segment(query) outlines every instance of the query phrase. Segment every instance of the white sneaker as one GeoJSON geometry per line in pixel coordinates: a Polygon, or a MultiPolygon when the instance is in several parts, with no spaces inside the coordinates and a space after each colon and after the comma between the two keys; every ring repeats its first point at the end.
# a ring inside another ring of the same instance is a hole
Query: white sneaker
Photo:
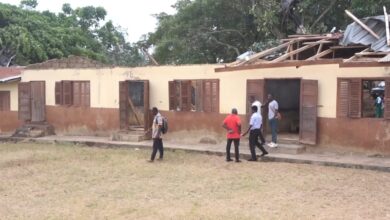
{"type": "Polygon", "coordinates": [[[273,143],[273,147],[275,148],[279,146],[278,145],[277,143],[273,143]]]}
{"type": "Polygon", "coordinates": [[[268,147],[273,148],[274,147],[274,143],[272,142],[268,143],[267,146],[270,146],[268,147]]]}

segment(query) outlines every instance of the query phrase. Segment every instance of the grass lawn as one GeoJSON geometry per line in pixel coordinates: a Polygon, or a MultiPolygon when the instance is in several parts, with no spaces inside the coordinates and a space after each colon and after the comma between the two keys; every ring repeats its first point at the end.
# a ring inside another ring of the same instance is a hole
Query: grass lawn
{"type": "Polygon", "coordinates": [[[265,162],[226,163],[223,157],[182,152],[166,152],[165,160],[161,162],[147,163],[150,154],[149,150],[121,149],[108,149],[61,145],[7,144],[2,143],[0,147],[0,219],[390,219],[390,173],[318,166],[265,162]]]}

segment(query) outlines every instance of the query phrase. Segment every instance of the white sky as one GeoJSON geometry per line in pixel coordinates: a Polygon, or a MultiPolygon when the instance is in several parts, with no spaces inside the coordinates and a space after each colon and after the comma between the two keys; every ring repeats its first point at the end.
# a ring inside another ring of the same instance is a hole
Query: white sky
{"type": "MultiPolygon", "coordinates": [[[[106,20],[111,19],[115,25],[119,25],[127,30],[128,34],[128,40],[131,42],[135,42],[139,40],[142,35],[155,30],[157,21],[152,15],[164,12],[171,14],[175,13],[175,11],[171,6],[178,0],[104,0],[38,0],[38,5],[37,10],[43,11],[44,10],[48,10],[52,12],[57,12],[61,11],[62,5],[65,3],[69,3],[72,8],[87,6],[101,6],[105,8],[107,12],[106,20]]],[[[3,3],[7,3],[19,6],[20,0],[0,0],[3,3]]]]}

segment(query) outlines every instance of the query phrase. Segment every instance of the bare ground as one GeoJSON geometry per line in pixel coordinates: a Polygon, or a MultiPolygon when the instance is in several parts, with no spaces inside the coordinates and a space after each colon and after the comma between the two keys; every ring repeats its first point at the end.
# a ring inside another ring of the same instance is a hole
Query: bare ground
{"type": "Polygon", "coordinates": [[[222,157],[181,152],[167,152],[164,162],[146,163],[151,151],[128,149],[107,149],[60,145],[0,144],[0,219],[390,219],[390,173],[318,166],[263,162],[226,163],[222,157]]]}

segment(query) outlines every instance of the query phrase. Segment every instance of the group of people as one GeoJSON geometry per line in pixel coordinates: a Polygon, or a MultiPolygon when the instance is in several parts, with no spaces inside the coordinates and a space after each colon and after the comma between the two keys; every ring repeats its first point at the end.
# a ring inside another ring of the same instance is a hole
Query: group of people
{"type": "Polygon", "coordinates": [[[240,138],[246,136],[249,132],[249,146],[251,154],[251,158],[247,161],[257,161],[256,152],[256,147],[260,149],[262,153],[260,156],[264,156],[268,154],[264,147],[265,141],[262,131],[263,127],[263,121],[261,112],[263,108],[268,106],[268,119],[271,130],[272,136],[272,141],[267,145],[272,148],[277,147],[277,135],[278,121],[280,118],[278,102],[275,100],[271,94],[269,94],[267,103],[261,106],[261,102],[252,98],[251,102],[251,106],[252,114],[249,121],[249,125],[247,129],[244,133],[241,133],[241,120],[239,116],[236,108],[233,108],[230,115],[225,118],[222,125],[227,131],[226,159],[227,162],[233,161],[230,156],[231,143],[234,143],[235,151],[235,162],[241,162],[239,158],[239,150],[240,138]]]}
{"type": "MultiPolygon", "coordinates": [[[[241,121],[236,108],[233,108],[230,115],[225,118],[222,125],[227,131],[226,160],[228,162],[232,161],[230,151],[232,142],[234,143],[235,151],[235,162],[241,162],[239,158],[239,151],[240,139],[249,133],[249,144],[251,155],[250,161],[257,161],[256,152],[256,146],[260,149],[262,153],[260,156],[266,156],[268,153],[264,147],[265,141],[262,131],[263,127],[262,108],[268,107],[268,119],[272,135],[272,141],[267,145],[272,148],[277,147],[277,135],[278,121],[280,118],[278,102],[269,93],[267,102],[263,106],[261,102],[252,98],[251,105],[252,114],[249,121],[249,125],[246,131],[242,134],[241,127],[241,121]]],[[[159,156],[158,160],[162,160],[164,155],[164,151],[162,137],[163,118],[156,107],[152,107],[152,113],[154,117],[152,127],[153,150],[149,162],[154,162],[157,152],[159,150],[159,156]]]]}

